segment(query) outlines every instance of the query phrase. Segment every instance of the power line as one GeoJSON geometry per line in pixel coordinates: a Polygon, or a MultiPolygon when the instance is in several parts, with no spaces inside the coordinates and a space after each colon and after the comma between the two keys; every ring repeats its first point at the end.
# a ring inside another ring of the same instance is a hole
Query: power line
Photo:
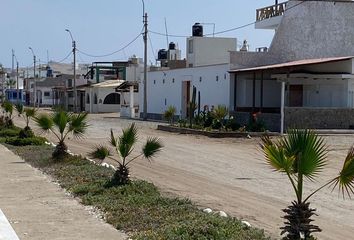
{"type": "MultiPolygon", "coordinates": [[[[237,30],[242,29],[255,24],[258,21],[253,21],[253,22],[229,29],[213,33],[209,33],[204,35],[204,36],[208,36],[217,35],[225,33],[230,32],[237,30]]],[[[154,34],[163,36],[174,37],[187,38],[191,36],[184,35],[170,34],[162,33],[150,30],[148,31],[154,34]]],[[[285,9],[285,12],[290,10],[304,3],[306,1],[303,1],[289,8],[285,9]]]]}
{"type": "Polygon", "coordinates": [[[151,38],[150,34],[149,33],[148,31],[148,36],[150,44],[151,50],[155,60],[157,59],[155,53],[151,38]]]}
{"type": "Polygon", "coordinates": [[[102,55],[94,55],[87,53],[84,52],[78,49],[76,50],[86,56],[95,58],[106,57],[113,55],[121,51],[122,51],[128,47],[138,39],[142,34],[142,32],[140,32],[135,38],[123,47],[111,53],[102,55]]]}

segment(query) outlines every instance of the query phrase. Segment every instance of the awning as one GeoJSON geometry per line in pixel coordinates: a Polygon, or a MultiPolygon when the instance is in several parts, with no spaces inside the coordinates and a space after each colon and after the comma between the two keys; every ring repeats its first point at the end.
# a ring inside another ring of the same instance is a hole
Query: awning
{"type": "Polygon", "coordinates": [[[345,57],[339,57],[327,58],[309,59],[294,61],[284,63],[269,65],[262,66],[249,68],[230,70],[229,73],[233,73],[248,72],[264,70],[269,70],[282,68],[298,66],[310,65],[323,63],[327,63],[339,61],[349,60],[353,58],[354,58],[354,56],[349,56],[345,57]]]}

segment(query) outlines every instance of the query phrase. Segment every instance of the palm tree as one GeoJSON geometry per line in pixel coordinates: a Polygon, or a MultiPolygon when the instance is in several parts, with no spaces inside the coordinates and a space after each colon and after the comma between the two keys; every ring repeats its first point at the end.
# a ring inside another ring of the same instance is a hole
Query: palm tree
{"type": "Polygon", "coordinates": [[[36,114],[37,110],[34,108],[24,108],[23,104],[21,103],[19,103],[15,105],[15,107],[19,115],[23,117],[26,123],[26,124],[25,128],[20,131],[19,136],[21,138],[25,138],[32,137],[35,135],[29,126],[29,123],[30,119],[34,118],[36,114]]]}
{"type": "Polygon", "coordinates": [[[174,117],[176,113],[176,108],[173,106],[169,106],[165,112],[164,113],[164,118],[172,125],[173,125],[174,119],[174,117]]]}
{"type": "Polygon", "coordinates": [[[114,135],[113,131],[111,129],[111,136],[110,141],[111,145],[115,148],[120,158],[121,159],[116,160],[118,164],[118,168],[115,173],[110,182],[109,185],[110,186],[124,185],[130,183],[129,165],[135,160],[141,157],[150,160],[161,150],[163,146],[159,139],[155,138],[149,137],[144,145],[143,145],[141,153],[136,156],[129,159],[128,158],[131,154],[138,139],[137,129],[134,123],[129,127],[122,130],[122,134],[117,139],[114,135]]]}
{"type": "Polygon", "coordinates": [[[5,121],[6,127],[12,127],[13,125],[12,114],[13,116],[14,105],[12,103],[8,101],[4,101],[2,104],[3,111],[5,114],[5,121]]]}
{"type": "Polygon", "coordinates": [[[67,155],[67,147],[65,141],[69,133],[72,133],[75,137],[79,138],[83,136],[88,128],[87,117],[87,113],[71,114],[63,110],[59,110],[50,115],[45,114],[41,114],[40,116],[34,118],[38,126],[45,131],[53,133],[58,139],[58,143],[52,155],[54,159],[60,159],[67,155]]]}
{"type": "Polygon", "coordinates": [[[16,83],[16,81],[12,79],[10,79],[6,81],[6,86],[11,89],[15,87],[16,83]]]}
{"type": "Polygon", "coordinates": [[[309,200],[312,196],[325,187],[330,185],[339,186],[344,198],[344,193],[350,194],[354,194],[354,148],[351,148],[345,160],[344,166],[338,176],[330,180],[321,187],[311,193],[305,198],[303,192],[304,178],[314,181],[318,175],[323,170],[327,163],[327,148],[322,138],[310,130],[289,130],[287,136],[279,140],[272,141],[268,136],[262,137],[262,149],[266,159],[267,164],[276,171],[286,174],[289,179],[296,196],[296,200],[291,203],[293,204],[282,211],[287,214],[283,217],[286,221],[284,227],[281,227],[281,235],[288,234],[283,238],[289,240],[307,239],[311,239],[311,233],[318,232],[322,230],[317,226],[313,225],[311,217],[315,214],[316,209],[311,209],[309,200]]]}

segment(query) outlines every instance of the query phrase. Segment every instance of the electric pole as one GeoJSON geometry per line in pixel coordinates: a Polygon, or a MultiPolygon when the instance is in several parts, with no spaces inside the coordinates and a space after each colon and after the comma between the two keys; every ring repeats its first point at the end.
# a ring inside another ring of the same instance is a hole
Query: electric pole
{"type": "Polygon", "coordinates": [[[16,79],[17,87],[16,85],[17,89],[17,105],[19,102],[19,64],[17,60],[16,69],[16,79]]]}
{"type": "Polygon", "coordinates": [[[30,46],[29,48],[31,51],[33,55],[34,66],[33,70],[34,76],[33,74],[34,90],[34,100],[33,105],[35,109],[36,106],[37,94],[36,90],[37,92],[36,87],[36,57],[32,48],[30,46]]]}
{"type": "Polygon", "coordinates": [[[148,19],[147,13],[144,13],[143,19],[144,27],[144,38],[143,36],[144,42],[144,77],[143,81],[144,89],[144,96],[143,113],[143,120],[147,120],[147,60],[147,47],[148,29],[148,22],[147,17],[148,19]]]}
{"type": "Polygon", "coordinates": [[[73,82],[73,88],[74,93],[73,95],[74,99],[73,103],[74,101],[73,111],[76,112],[77,112],[77,98],[76,81],[76,41],[74,40],[70,30],[69,29],[65,29],[65,31],[67,31],[69,33],[72,40],[73,54],[73,75],[74,73],[73,82]]]}

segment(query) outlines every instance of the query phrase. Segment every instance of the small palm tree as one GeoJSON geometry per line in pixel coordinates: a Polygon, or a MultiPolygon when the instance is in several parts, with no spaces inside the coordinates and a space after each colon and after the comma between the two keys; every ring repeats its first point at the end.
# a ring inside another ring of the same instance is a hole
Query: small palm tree
{"type": "Polygon", "coordinates": [[[85,133],[88,127],[87,118],[87,113],[71,114],[65,111],[61,110],[57,111],[50,115],[45,114],[41,114],[40,116],[34,118],[38,126],[45,131],[52,132],[56,136],[59,141],[53,153],[53,158],[60,159],[67,155],[67,147],[65,143],[66,138],[70,132],[71,133],[78,138],[82,137],[85,133]]]}
{"type": "Polygon", "coordinates": [[[224,105],[219,105],[213,110],[212,114],[216,120],[218,120],[221,124],[222,128],[224,126],[224,122],[225,118],[228,114],[228,108],[224,105]]]}
{"type": "Polygon", "coordinates": [[[25,138],[32,137],[35,135],[29,126],[29,123],[30,119],[34,118],[36,114],[37,110],[34,108],[24,108],[23,104],[21,103],[19,103],[15,105],[15,107],[19,115],[23,117],[26,123],[26,124],[25,128],[20,131],[19,136],[21,138],[25,138]]]}
{"type": "Polygon", "coordinates": [[[266,159],[267,164],[276,171],[286,174],[290,181],[296,195],[296,200],[292,202],[292,205],[282,211],[287,214],[283,217],[286,219],[285,226],[281,228],[281,234],[287,234],[284,239],[290,240],[307,239],[311,239],[311,234],[322,230],[319,227],[311,224],[315,209],[311,209],[309,199],[316,193],[325,187],[330,185],[339,186],[344,198],[344,193],[350,194],[354,194],[354,148],[351,148],[345,160],[344,166],[338,176],[330,180],[320,188],[309,194],[306,198],[303,196],[304,178],[314,181],[317,176],[323,170],[327,163],[327,148],[322,138],[310,130],[289,130],[287,136],[277,141],[272,141],[268,136],[262,137],[262,149],[266,159]]]}
{"type": "Polygon", "coordinates": [[[8,101],[4,101],[2,104],[3,111],[5,114],[5,121],[6,127],[11,127],[13,126],[13,122],[12,117],[14,109],[14,105],[10,102],[8,101]]]}
{"type": "Polygon", "coordinates": [[[37,109],[35,108],[24,108],[23,115],[25,119],[26,125],[25,129],[30,129],[29,124],[30,120],[35,118],[37,113],[37,109]]]}
{"type": "Polygon", "coordinates": [[[129,169],[129,165],[135,160],[141,157],[143,157],[149,161],[153,157],[162,149],[163,145],[158,138],[148,138],[145,144],[143,145],[141,153],[138,155],[129,159],[128,158],[131,154],[138,139],[137,129],[134,123],[129,127],[122,130],[122,134],[117,139],[114,135],[113,131],[111,129],[111,134],[110,143],[116,150],[119,155],[120,159],[116,160],[118,164],[118,168],[115,173],[110,182],[109,185],[110,186],[124,185],[130,183],[129,169]]]}
{"type": "Polygon", "coordinates": [[[173,125],[174,119],[175,113],[176,115],[176,108],[173,106],[169,106],[165,112],[164,113],[164,119],[165,119],[172,125],[173,125]]]}

